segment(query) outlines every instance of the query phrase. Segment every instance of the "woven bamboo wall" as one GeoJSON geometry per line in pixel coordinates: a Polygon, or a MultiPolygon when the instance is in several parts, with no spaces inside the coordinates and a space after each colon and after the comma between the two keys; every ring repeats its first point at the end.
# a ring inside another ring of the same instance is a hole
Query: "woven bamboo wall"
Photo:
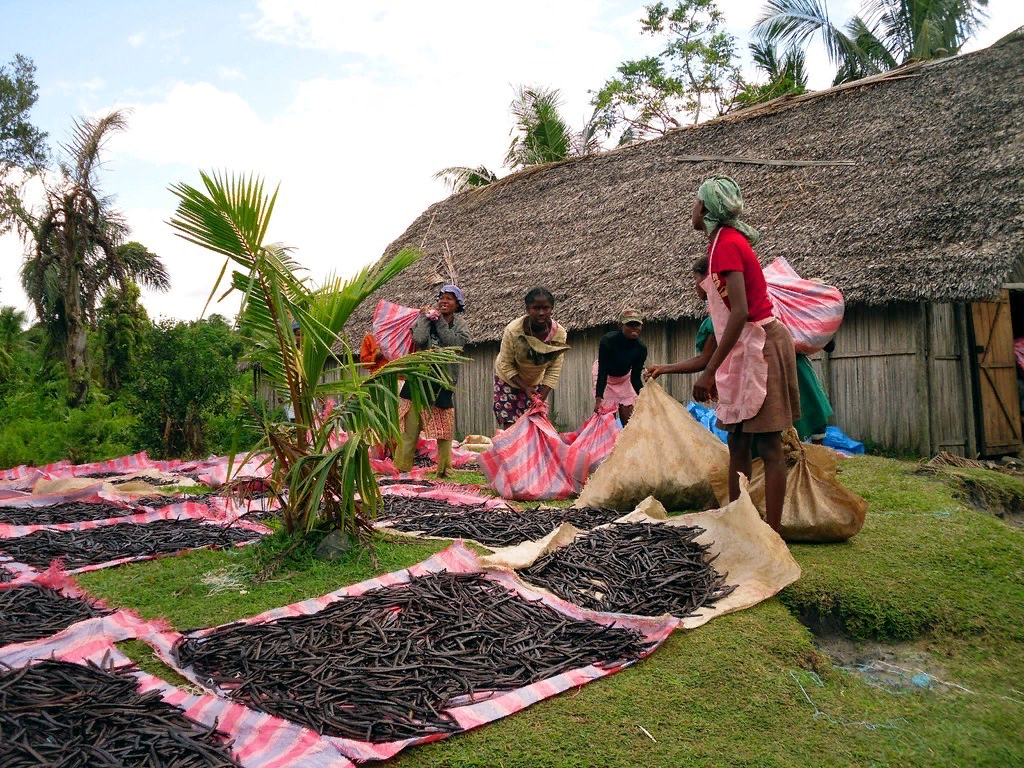
{"type": "MultiPolygon", "coordinates": [[[[960,354],[967,333],[962,320],[963,307],[946,304],[921,305],[905,303],[879,307],[850,307],[836,338],[836,351],[826,360],[822,354],[811,358],[836,412],[833,423],[851,436],[897,452],[921,454],[945,450],[962,456],[974,452],[973,413],[970,400],[969,367],[965,369],[960,354]]],[[[570,345],[559,386],[552,399],[554,417],[561,427],[576,428],[593,408],[591,369],[600,339],[607,327],[569,333],[570,345]]],[[[494,342],[470,346],[466,353],[474,361],[464,367],[457,396],[457,429],[462,434],[493,434],[495,426],[491,405],[493,366],[498,347],[494,342]]],[[[646,323],[642,337],[649,348],[648,362],[671,362],[692,356],[698,320],[683,320],[672,323],[646,323]]],[[[662,379],[670,393],[682,402],[688,402],[693,376],[672,376],[662,379]]]]}

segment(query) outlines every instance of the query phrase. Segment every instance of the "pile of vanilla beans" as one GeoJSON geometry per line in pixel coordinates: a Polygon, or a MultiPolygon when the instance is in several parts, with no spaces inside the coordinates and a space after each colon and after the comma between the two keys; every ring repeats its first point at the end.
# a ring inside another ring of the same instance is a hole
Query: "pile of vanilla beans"
{"type": "Polygon", "coordinates": [[[465,538],[490,546],[502,547],[542,538],[564,521],[584,530],[610,522],[624,515],[619,511],[601,508],[560,508],[540,507],[521,510],[487,507],[483,504],[452,504],[442,500],[411,496],[387,495],[381,497],[377,519],[388,522],[395,530],[443,538],[465,538]]]}
{"type": "Polygon", "coordinates": [[[29,583],[18,586],[13,586],[0,590],[0,646],[31,641],[55,634],[78,622],[110,614],[110,610],[101,609],[83,598],[69,597],[50,587],[29,583]]]}
{"type": "Polygon", "coordinates": [[[87,666],[48,659],[20,669],[0,668],[0,764],[5,768],[34,768],[41,765],[71,768],[90,766],[137,766],[141,768],[233,768],[239,765],[234,759],[225,734],[189,719],[181,710],[161,700],[159,690],[141,694],[129,667],[108,671],[93,665],[87,666]]]}
{"type": "Polygon", "coordinates": [[[718,574],[712,565],[717,556],[709,556],[710,544],[702,544],[694,540],[705,531],[698,527],[643,523],[617,523],[597,529],[577,538],[570,544],[541,557],[517,574],[526,582],[542,587],[573,603],[593,610],[654,616],[668,613],[682,619],[732,593],[737,587],[726,585],[728,574],[718,574]]]}
{"type": "Polygon", "coordinates": [[[20,537],[0,539],[0,554],[8,556],[15,561],[37,568],[46,568],[55,558],[61,558],[64,569],[70,570],[125,558],[177,553],[184,550],[210,547],[221,548],[258,539],[262,534],[239,527],[207,524],[194,520],[161,520],[142,524],[121,523],[82,530],[62,531],[44,529],[20,537]]]}
{"type": "Polygon", "coordinates": [[[315,614],[283,618],[264,623],[232,624],[205,633],[186,635],[173,650],[179,666],[194,672],[198,680],[251,707],[307,726],[322,734],[378,743],[459,731],[460,727],[448,708],[483,699],[592,664],[612,669],[639,658],[654,647],[639,631],[570,618],[539,601],[529,601],[483,575],[442,572],[412,579],[408,584],[380,588],[334,602],[315,614]]]}

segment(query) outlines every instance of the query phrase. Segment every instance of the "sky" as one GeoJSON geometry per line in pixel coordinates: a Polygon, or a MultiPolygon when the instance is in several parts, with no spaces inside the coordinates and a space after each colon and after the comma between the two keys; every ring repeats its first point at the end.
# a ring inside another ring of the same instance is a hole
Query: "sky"
{"type": "MultiPolygon", "coordinates": [[[[558,87],[565,100],[563,115],[576,128],[590,115],[589,98],[624,60],[657,53],[661,42],[639,34],[644,0],[521,0],[513,5],[455,0],[390,0],[366,3],[323,0],[181,0],[173,2],[94,0],[0,0],[0,63],[20,53],[35,61],[39,98],[30,120],[49,135],[52,148],[67,142],[74,119],[129,108],[128,130],[113,136],[105,148],[100,187],[113,196],[137,239],[162,258],[173,280],[169,293],[143,293],[143,302],[153,317],[192,319],[200,316],[223,260],[176,237],[167,223],[177,204],[168,187],[179,182],[199,186],[199,169],[258,175],[281,188],[267,239],[295,247],[295,256],[317,281],[334,272],[344,276],[373,261],[429,206],[449,193],[432,175],[445,166],[483,164],[499,173],[510,139],[509,106],[517,83],[558,87]]],[[[32,312],[16,276],[26,247],[12,234],[0,236],[0,303],[32,312]]],[[[983,48],[1024,23],[1024,1],[989,0],[989,25],[964,50],[983,48]]],[[[718,0],[729,28],[743,53],[762,0],[718,0]]],[[[827,88],[835,74],[819,44],[807,54],[811,88],[827,88]]],[[[844,20],[856,12],[859,2],[830,0],[831,17],[844,20]]],[[[238,305],[230,299],[209,309],[232,317],[238,305]]]]}

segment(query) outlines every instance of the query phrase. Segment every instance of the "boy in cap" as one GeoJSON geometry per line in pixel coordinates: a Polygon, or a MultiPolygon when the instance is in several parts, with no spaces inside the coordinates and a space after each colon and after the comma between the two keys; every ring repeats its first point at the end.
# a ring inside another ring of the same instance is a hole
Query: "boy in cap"
{"type": "Polygon", "coordinates": [[[647,355],[646,345],[639,339],[643,323],[639,310],[627,308],[620,314],[620,328],[605,335],[600,342],[598,358],[593,365],[595,412],[612,407],[617,407],[620,420],[624,427],[632,414],[636,398],[643,385],[642,376],[647,355]]]}

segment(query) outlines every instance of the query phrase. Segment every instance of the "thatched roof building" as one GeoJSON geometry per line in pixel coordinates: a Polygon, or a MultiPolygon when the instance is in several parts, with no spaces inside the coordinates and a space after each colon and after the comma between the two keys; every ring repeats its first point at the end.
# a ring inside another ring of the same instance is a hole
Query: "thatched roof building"
{"type": "MultiPolygon", "coordinates": [[[[484,188],[458,194],[431,206],[387,249],[386,256],[404,246],[422,244],[435,259],[448,242],[470,307],[467,317],[477,340],[497,340],[504,325],[521,310],[523,293],[534,284],[546,285],[558,297],[556,316],[571,328],[585,328],[613,321],[623,300],[660,321],[699,316],[704,311],[689,288],[689,264],[706,249],[706,240],[688,226],[695,191],[704,177],[725,172],[740,182],[748,207],[745,218],[763,234],[758,251],[765,262],[784,255],[801,274],[818,277],[840,288],[852,305],[921,300],[970,301],[997,295],[1024,246],[1024,40],[1018,39],[969,55],[908,67],[878,78],[746,110],[619,150],[516,173],[484,188]]],[[[394,281],[386,291],[391,299],[419,307],[430,291],[436,260],[427,258],[394,281]]]]}
{"type": "MultiPolygon", "coordinates": [[[[454,195],[429,207],[385,252],[422,244],[429,256],[388,285],[386,298],[419,307],[436,288],[434,273],[445,242],[453,253],[468,304],[467,317],[480,351],[499,338],[505,324],[522,311],[522,296],[532,285],[546,285],[557,297],[556,318],[578,334],[574,343],[584,357],[593,353],[579,334],[601,331],[627,302],[664,327],[667,341],[652,346],[652,360],[688,354],[686,343],[671,340],[705,312],[692,291],[690,264],[706,250],[706,238],[690,229],[691,207],[701,180],[725,172],[740,182],[747,205],[746,220],[763,233],[758,252],[765,262],[784,255],[800,273],[840,287],[852,309],[847,318],[888,307],[874,330],[855,331],[864,340],[859,357],[878,355],[876,376],[893,379],[896,356],[928,353],[885,350],[869,339],[888,332],[913,339],[923,303],[969,311],[964,303],[996,298],[1007,283],[1024,282],[1018,263],[1024,253],[1024,39],[1017,38],[975,53],[909,67],[844,86],[762,105],[622,149],[519,172],[486,187],[454,195]],[[909,326],[894,327],[897,306],[909,326]]],[[[839,420],[846,430],[896,447],[953,447],[971,453],[971,436],[922,435],[914,426],[921,416],[907,414],[899,426],[870,427],[839,420]]],[[[589,361],[581,358],[578,392],[570,405],[556,398],[556,407],[576,422],[587,413],[589,361]]],[[[368,327],[373,300],[348,328],[353,336],[368,327]]],[[[475,387],[486,390],[490,352],[482,356],[475,387]]],[[[479,409],[462,431],[482,431],[487,408],[479,409]]],[[[921,373],[910,367],[904,373],[919,384],[895,398],[920,394],[921,373]]],[[[868,373],[850,362],[849,389],[868,373]]],[[[861,406],[853,401],[835,404],[846,419],[861,406]]],[[[960,321],[952,314],[934,319],[955,329],[960,321]]],[[[935,360],[968,360],[947,350],[935,360]]],[[[967,382],[959,391],[961,400],[974,400],[967,382]]],[[[957,350],[967,350],[967,335],[958,333],[957,350]]],[[[490,393],[472,392],[473,399],[488,399],[490,393]]]]}

